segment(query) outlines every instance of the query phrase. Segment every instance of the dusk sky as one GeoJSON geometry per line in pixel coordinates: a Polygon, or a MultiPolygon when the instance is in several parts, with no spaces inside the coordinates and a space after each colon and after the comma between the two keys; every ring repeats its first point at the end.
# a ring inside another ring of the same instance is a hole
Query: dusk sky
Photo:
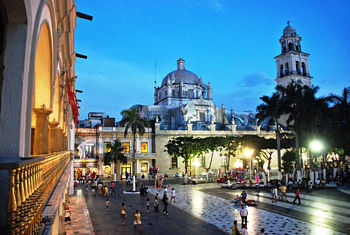
{"type": "Polygon", "coordinates": [[[227,108],[239,112],[251,110],[255,112],[256,107],[260,102],[259,97],[272,94],[275,86],[276,68],[274,57],[280,54],[279,39],[288,20],[302,38],[302,51],[309,53],[310,74],[313,78],[312,83],[320,88],[318,95],[340,94],[343,88],[350,85],[350,0],[320,1],[284,1],[192,0],[160,0],[120,1],[76,0],[77,11],[92,15],[94,17],[92,22],[77,18],[75,41],[76,52],[87,55],[87,60],[76,58],[76,72],[77,78],[76,88],[84,91],[76,96],[82,100],[79,119],[86,119],[88,112],[103,112],[119,120],[121,110],[126,109],[135,104],[152,105],[154,100],[155,58],[157,62],[156,80],[158,86],[167,74],[176,69],[176,60],[181,56],[185,61],[185,68],[202,77],[204,82],[212,82],[214,103],[219,106],[224,103],[227,108]]]}

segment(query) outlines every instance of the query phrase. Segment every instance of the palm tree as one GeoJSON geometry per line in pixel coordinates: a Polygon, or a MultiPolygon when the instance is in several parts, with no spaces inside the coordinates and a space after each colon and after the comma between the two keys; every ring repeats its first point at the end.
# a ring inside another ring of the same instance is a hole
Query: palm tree
{"type": "Polygon", "coordinates": [[[258,125],[260,125],[264,120],[268,120],[267,127],[269,131],[270,126],[271,126],[275,125],[276,139],[277,143],[278,165],[278,171],[281,172],[281,139],[279,121],[278,121],[282,113],[283,113],[282,108],[282,101],[280,95],[276,92],[277,93],[273,93],[271,97],[265,96],[259,98],[264,102],[257,107],[257,112],[256,116],[258,119],[258,125]]]}
{"type": "Polygon", "coordinates": [[[295,144],[298,161],[297,159],[297,168],[301,170],[300,157],[300,140],[301,124],[298,122],[302,120],[299,117],[300,113],[298,109],[302,106],[303,102],[301,96],[302,98],[302,91],[303,87],[301,82],[293,82],[287,85],[287,87],[277,86],[276,89],[281,96],[283,100],[284,112],[287,116],[287,126],[292,129],[295,136],[295,144]]]}
{"type": "Polygon", "coordinates": [[[348,155],[350,152],[350,88],[344,88],[341,96],[331,94],[330,97],[335,103],[333,107],[331,108],[332,112],[332,123],[333,131],[332,136],[333,142],[332,144],[334,149],[338,149],[339,150],[343,149],[345,151],[337,151],[341,158],[345,160],[345,155],[348,155]],[[339,154],[341,152],[344,154],[339,154]]]}
{"type": "Polygon", "coordinates": [[[112,161],[114,162],[114,172],[118,175],[116,176],[120,175],[120,172],[117,172],[117,169],[119,169],[118,165],[119,167],[120,162],[125,163],[127,162],[127,159],[123,152],[123,148],[121,143],[117,138],[112,144],[108,144],[107,149],[108,147],[108,151],[105,155],[104,153],[104,164],[107,165],[112,161]]]}
{"type": "MultiPolygon", "coordinates": [[[[282,87],[277,88],[283,96],[284,101],[285,112],[288,116],[287,123],[288,127],[292,129],[295,135],[297,155],[299,159],[297,163],[299,169],[301,168],[300,161],[300,146],[307,148],[308,146],[308,141],[313,138],[323,136],[328,132],[329,125],[329,110],[328,103],[332,100],[328,97],[315,97],[320,87],[313,87],[304,86],[300,83],[291,82],[286,88],[282,87]]],[[[310,158],[310,163],[313,161],[310,158]]]]}
{"type": "Polygon", "coordinates": [[[119,123],[120,125],[125,127],[124,133],[124,137],[126,137],[130,128],[133,137],[132,152],[132,160],[133,164],[132,169],[134,175],[136,176],[136,134],[138,134],[142,136],[145,132],[145,129],[148,125],[148,121],[145,119],[140,117],[135,106],[133,108],[126,110],[124,110],[120,113],[123,117],[121,121],[119,123]]]}

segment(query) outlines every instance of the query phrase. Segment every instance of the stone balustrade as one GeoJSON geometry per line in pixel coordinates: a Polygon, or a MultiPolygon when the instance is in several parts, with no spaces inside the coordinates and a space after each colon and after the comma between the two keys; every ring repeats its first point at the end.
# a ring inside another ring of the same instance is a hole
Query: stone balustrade
{"type": "Polygon", "coordinates": [[[64,151],[51,154],[39,155],[24,159],[2,158],[0,160],[0,170],[8,170],[9,174],[9,192],[7,206],[7,229],[6,233],[13,234],[37,234],[41,228],[42,218],[42,211],[54,188],[70,159],[71,153],[70,151],[64,151]]]}

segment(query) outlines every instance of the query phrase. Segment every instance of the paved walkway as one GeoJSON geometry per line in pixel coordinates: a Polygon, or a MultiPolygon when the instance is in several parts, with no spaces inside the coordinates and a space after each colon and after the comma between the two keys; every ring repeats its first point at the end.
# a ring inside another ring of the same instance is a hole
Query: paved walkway
{"type": "Polygon", "coordinates": [[[66,223],[65,227],[67,235],[94,235],[93,227],[91,221],[89,211],[88,211],[85,199],[83,195],[83,191],[82,189],[78,189],[75,191],[75,195],[70,197],[69,200],[70,203],[69,206],[71,213],[71,224],[66,223]]]}
{"type": "MultiPolygon", "coordinates": [[[[135,195],[127,195],[122,193],[123,190],[127,189],[126,184],[116,184],[117,194],[113,197],[109,197],[110,203],[110,210],[106,211],[105,208],[105,202],[106,198],[101,195],[92,196],[90,191],[89,195],[85,195],[88,209],[90,213],[94,229],[96,235],[123,234],[141,234],[138,230],[133,227],[133,215],[137,208],[141,213],[142,227],[143,231],[142,234],[185,234],[226,234],[222,230],[218,229],[215,225],[205,222],[186,212],[176,207],[169,205],[168,209],[169,215],[167,216],[160,212],[156,213],[152,205],[148,214],[146,211],[146,202],[147,196],[135,195]],[[120,214],[121,202],[125,202],[127,210],[126,225],[122,225],[120,214]]],[[[153,195],[148,195],[151,200],[153,205],[154,198],[153,195]]],[[[164,208],[161,202],[159,207],[160,211],[164,208]]],[[[131,185],[127,188],[131,189],[131,185]]]]}
{"type": "MultiPolygon", "coordinates": [[[[256,234],[263,226],[268,234],[320,234],[324,235],[329,234],[343,234],[340,231],[347,233],[346,229],[350,227],[349,215],[347,210],[343,210],[341,216],[335,216],[330,211],[340,210],[340,206],[345,209],[350,207],[350,202],[345,203],[332,201],[326,204],[321,201],[323,200],[318,201],[313,195],[312,199],[314,204],[313,207],[318,207],[317,209],[304,205],[298,206],[289,204],[282,202],[272,203],[267,194],[261,192],[260,201],[270,206],[270,208],[262,207],[248,207],[249,214],[248,217],[248,228],[249,234],[256,234]],[[294,218],[290,212],[304,213],[303,219],[294,218]],[[287,214],[278,213],[280,208],[286,209],[287,214]],[[331,223],[336,223],[339,227],[323,223],[327,220],[331,223]],[[320,205],[328,206],[326,208],[320,205]]],[[[201,185],[174,185],[177,193],[177,199],[176,206],[209,223],[211,223],[229,234],[230,232],[233,220],[237,220],[240,227],[241,220],[238,209],[231,202],[235,194],[239,194],[242,192],[238,190],[221,189],[217,184],[203,184],[201,185]]],[[[151,189],[152,194],[157,193],[162,194],[162,190],[156,189],[151,189]]],[[[247,198],[257,199],[254,195],[247,198]]],[[[311,196],[305,196],[310,200],[311,196]]]]}

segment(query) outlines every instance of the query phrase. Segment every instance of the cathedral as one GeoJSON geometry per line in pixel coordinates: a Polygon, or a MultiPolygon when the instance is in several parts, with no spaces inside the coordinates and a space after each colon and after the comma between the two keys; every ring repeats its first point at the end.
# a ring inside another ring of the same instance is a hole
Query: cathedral
{"type": "MultiPolygon", "coordinates": [[[[140,116],[155,123],[154,128],[146,128],[145,136],[137,136],[136,142],[137,162],[137,175],[147,175],[147,169],[156,166],[161,173],[171,174],[184,172],[185,165],[182,160],[174,158],[164,151],[169,140],[181,136],[203,137],[216,136],[229,136],[256,135],[267,138],[275,138],[275,131],[267,131],[266,121],[259,126],[253,112],[237,113],[230,110],[226,110],[224,105],[218,106],[213,103],[215,95],[209,81],[205,82],[194,73],[187,69],[184,59],[179,58],[174,71],[167,74],[163,79],[160,86],[154,88],[154,105],[135,105],[140,116]]],[[[288,22],[279,41],[281,45],[281,54],[275,57],[277,69],[276,85],[286,86],[293,81],[300,81],[303,85],[311,86],[311,79],[308,60],[309,54],[302,51],[301,46],[301,38],[293,27],[288,22]]],[[[90,120],[80,121],[76,133],[77,145],[90,152],[86,154],[103,156],[107,144],[119,138],[128,157],[128,163],[115,168],[122,173],[121,178],[125,172],[130,173],[132,168],[131,153],[132,141],[131,136],[124,137],[124,129],[116,123],[111,126],[106,125],[107,117],[101,118],[100,126],[92,125],[97,120],[90,120]]],[[[227,153],[215,151],[211,167],[211,172],[216,173],[226,168],[247,167],[247,161],[241,153],[237,153],[237,157],[231,161],[227,161],[227,153]]],[[[209,167],[210,158],[209,154],[203,157],[196,164],[196,172],[200,173],[209,167]]],[[[277,169],[277,154],[273,153],[271,165],[272,169],[277,169]]],[[[194,174],[193,166],[189,174],[194,174]]],[[[257,167],[253,163],[253,170],[257,167]]]]}

